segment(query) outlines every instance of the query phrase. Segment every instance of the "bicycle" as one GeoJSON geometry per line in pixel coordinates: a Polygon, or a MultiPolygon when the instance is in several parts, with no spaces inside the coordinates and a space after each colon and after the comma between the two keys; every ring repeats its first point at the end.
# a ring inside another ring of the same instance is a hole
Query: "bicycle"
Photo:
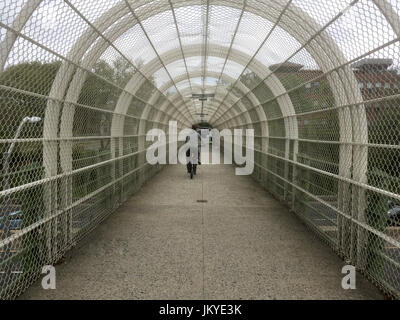
{"type": "Polygon", "coordinates": [[[190,179],[194,179],[193,178],[195,174],[196,176],[197,166],[196,164],[192,164],[190,161],[187,165],[188,172],[190,175],[190,179]]]}

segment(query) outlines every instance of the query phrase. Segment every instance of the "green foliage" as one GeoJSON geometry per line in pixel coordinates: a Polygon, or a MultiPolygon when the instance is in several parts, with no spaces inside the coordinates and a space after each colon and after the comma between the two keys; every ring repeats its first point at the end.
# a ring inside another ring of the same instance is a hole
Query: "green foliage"
{"type": "MultiPolygon", "coordinates": [[[[400,150],[395,148],[389,148],[383,147],[368,147],[368,172],[367,176],[369,185],[398,194],[400,193],[400,150]]],[[[393,99],[390,104],[384,103],[380,103],[366,106],[368,122],[368,138],[370,144],[391,145],[398,146],[400,139],[400,113],[398,106],[400,102],[399,99],[393,99]]],[[[387,217],[388,205],[388,200],[392,200],[390,197],[367,189],[366,194],[367,203],[366,216],[366,223],[381,232],[386,232],[386,228],[388,223],[387,217]]],[[[378,278],[383,277],[384,262],[380,253],[384,253],[385,241],[381,238],[369,232],[367,236],[368,245],[366,246],[367,258],[367,265],[371,272],[378,278]]]]}
{"type": "MultiPolygon", "coordinates": [[[[21,63],[9,67],[0,74],[0,98],[0,139],[12,139],[22,119],[27,116],[38,116],[44,119],[49,94],[58,71],[61,65],[60,60],[48,63],[36,62],[21,63]],[[15,91],[10,88],[15,88],[22,91],[15,91]]],[[[96,62],[92,68],[93,74],[88,73],[82,88],[78,101],[79,104],[113,111],[122,90],[137,70],[123,58],[119,58],[110,63],[103,60],[96,62]]],[[[42,143],[17,143],[10,160],[10,168],[9,181],[11,187],[39,180],[43,177],[42,158],[42,143]]],[[[97,134],[91,131],[93,127],[98,130],[101,121],[110,122],[111,115],[100,112],[83,107],[77,107],[75,111],[74,128],[74,135],[97,134]]],[[[88,172],[77,178],[82,185],[86,185],[85,191],[78,190],[81,194],[92,191],[100,185],[99,177],[106,174],[99,169],[88,172]]],[[[83,146],[81,151],[73,150],[74,160],[83,157],[91,160],[83,165],[90,165],[104,158],[95,150],[86,150],[83,146]]],[[[21,132],[20,138],[41,138],[44,120],[34,125],[26,125],[21,132]]],[[[28,206],[39,204],[26,194],[22,194],[17,202],[23,204],[25,212],[36,211],[28,206]]],[[[154,89],[152,79],[142,86],[141,90],[151,94],[154,89]]],[[[9,148],[9,143],[2,143],[0,147],[0,152],[4,152],[9,148]]],[[[33,193],[38,199],[42,191],[37,188],[33,193]]],[[[139,61],[136,65],[140,66],[143,62],[139,61]]]]}
{"type": "Polygon", "coordinates": [[[107,61],[101,60],[95,63],[92,70],[95,74],[88,74],[85,82],[82,88],[78,103],[94,107],[110,110],[114,108],[121,91],[118,87],[124,88],[127,83],[128,83],[129,79],[133,77],[136,71],[134,69],[127,61],[122,58],[118,58],[111,65],[106,62],[107,61]],[[100,79],[103,78],[108,81],[100,79]]]}
{"type": "MultiPolygon", "coordinates": [[[[393,145],[397,146],[400,141],[400,110],[392,106],[388,106],[381,105],[377,111],[374,111],[369,108],[367,110],[369,121],[369,129],[368,134],[370,143],[377,144],[393,145]]],[[[400,161],[400,149],[392,148],[371,147],[369,150],[369,162],[368,160],[369,172],[377,169],[393,177],[400,178],[400,171],[399,167],[400,161]]],[[[400,100],[396,99],[391,102],[392,104],[396,105],[400,104],[400,100]]]]}
{"type": "MultiPolygon", "coordinates": [[[[37,116],[44,119],[49,100],[48,97],[54,81],[61,64],[60,60],[46,63],[38,62],[30,62],[17,64],[9,67],[0,74],[0,139],[13,139],[22,119],[27,116],[37,116]]],[[[137,70],[122,58],[109,63],[103,60],[96,62],[92,70],[94,74],[87,73],[79,98],[78,103],[92,107],[113,111],[122,90],[133,76],[137,70]]],[[[43,142],[18,142],[10,158],[9,174],[5,177],[0,175],[0,182],[7,178],[11,187],[27,184],[42,179],[44,175],[43,160],[43,142]]],[[[23,228],[33,224],[42,218],[45,211],[43,195],[45,184],[39,184],[0,199],[0,206],[7,202],[21,209],[23,216],[23,228]]],[[[21,243],[17,253],[10,259],[20,263],[24,274],[18,279],[22,282],[45,257],[46,250],[45,235],[42,228],[36,228],[21,237],[21,243]]],[[[74,201],[110,182],[113,165],[110,164],[84,171],[71,177],[73,182],[72,186],[74,201]]],[[[82,107],[76,107],[74,122],[74,136],[97,134],[92,128],[100,127],[101,120],[110,122],[112,115],[82,107]],[[86,123],[92,124],[89,128],[86,123]]],[[[73,149],[74,169],[110,159],[110,152],[99,142],[99,150],[89,144],[73,149]]],[[[25,125],[19,138],[43,138],[43,121],[34,125],[25,125]]],[[[153,79],[149,80],[139,90],[138,94],[148,99],[154,90],[153,79]]],[[[0,143],[0,153],[4,152],[9,148],[9,143],[0,143]]],[[[98,210],[104,210],[104,200],[98,203],[98,210]]],[[[54,187],[61,181],[52,182],[54,187]]],[[[62,235],[60,231],[58,236],[61,241],[62,235]]],[[[62,105],[64,109],[72,106],[62,105]]],[[[3,260],[2,264],[11,263],[3,260]]],[[[138,65],[142,64],[139,60],[138,65]]]]}
{"type": "MultiPolygon", "coordinates": [[[[136,74],[136,69],[123,58],[118,58],[110,64],[103,60],[96,62],[92,69],[95,74],[88,74],[77,103],[84,105],[101,109],[113,111],[122,92],[120,88],[124,88],[132,77],[136,74]]],[[[94,130],[99,131],[99,123],[110,120],[104,118],[108,116],[104,113],[84,108],[79,107],[75,109],[74,132],[78,135],[84,135],[94,130]]],[[[145,81],[135,94],[144,100],[148,100],[154,91],[154,81],[145,81]]],[[[98,132],[98,135],[102,134],[98,132]]],[[[140,60],[138,64],[140,65],[140,60]]]]}
{"type": "MultiPolygon", "coordinates": [[[[13,138],[16,130],[22,119],[27,116],[35,115],[43,118],[45,109],[47,103],[47,99],[41,97],[23,93],[24,92],[17,92],[0,87],[0,139],[9,139],[13,138]]],[[[0,85],[19,89],[24,91],[46,96],[49,94],[53,81],[60,66],[60,62],[56,61],[51,63],[43,63],[37,62],[23,63],[9,67],[0,74],[0,85]]],[[[37,137],[41,136],[43,123],[38,123],[32,128],[24,128],[21,134],[20,138],[29,137],[37,137]]]]}
{"type": "Polygon", "coordinates": [[[240,81],[247,87],[251,89],[253,88],[260,83],[263,79],[261,79],[258,75],[253,72],[249,72],[242,74],[240,77],[240,81]]]}
{"type": "Polygon", "coordinates": [[[61,64],[59,61],[49,63],[33,62],[19,64],[8,67],[4,72],[0,73],[0,84],[6,86],[17,88],[22,90],[36,93],[44,95],[48,95],[50,91],[55,76],[61,64]]]}

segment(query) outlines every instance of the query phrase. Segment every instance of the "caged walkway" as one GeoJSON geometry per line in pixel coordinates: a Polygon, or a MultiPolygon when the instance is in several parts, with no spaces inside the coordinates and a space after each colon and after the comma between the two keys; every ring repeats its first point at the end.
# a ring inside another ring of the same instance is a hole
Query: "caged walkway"
{"type": "Polygon", "coordinates": [[[57,266],[57,290],[43,290],[39,281],[20,298],[27,299],[382,299],[381,293],[359,274],[356,290],[343,290],[341,286],[341,269],[344,263],[302,224],[295,216],[248,177],[235,176],[233,167],[225,165],[202,165],[196,178],[191,182],[182,165],[169,166],[150,181],[76,248],[70,251],[63,263],[57,266]],[[197,201],[206,200],[206,204],[197,201]]]}
{"type": "Polygon", "coordinates": [[[357,291],[340,290],[341,264],[351,264],[387,297],[400,299],[400,0],[0,0],[0,299],[59,297],[162,298],[182,297],[279,298],[371,298],[380,296],[359,278],[357,291]],[[146,139],[153,128],[174,136],[170,123],[181,129],[206,126],[234,134],[233,145],[254,153],[252,177],[235,177],[230,166],[202,167],[196,181],[189,181],[180,167],[150,166],[145,156],[151,142],[146,139]],[[43,266],[57,264],[59,290],[45,293],[37,288],[43,266]]]}

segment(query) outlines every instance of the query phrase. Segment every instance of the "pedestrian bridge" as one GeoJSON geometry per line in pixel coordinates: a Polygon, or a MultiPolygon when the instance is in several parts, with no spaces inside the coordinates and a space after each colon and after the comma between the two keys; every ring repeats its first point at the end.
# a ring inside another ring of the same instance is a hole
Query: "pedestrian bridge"
{"type": "Polygon", "coordinates": [[[1,0],[0,9],[0,145],[2,160],[0,199],[0,299],[28,298],[185,299],[361,299],[400,298],[400,287],[400,2],[396,0],[185,0],[1,0]],[[196,125],[231,130],[233,146],[247,154],[253,154],[251,175],[236,175],[234,168],[242,164],[201,165],[192,181],[182,165],[148,163],[146,153],[153,142],[146,137],[151,129],[162,129],[168,139],[175,134],[168,125],[176,121],[178,131],[196,125]],[[57,269],[57,290],[44,290],[41,285],[43,267],[51,265],[57,269]],[[342,289],[342,266],[351,265],[357,269],[356,290],[342,289]]]}

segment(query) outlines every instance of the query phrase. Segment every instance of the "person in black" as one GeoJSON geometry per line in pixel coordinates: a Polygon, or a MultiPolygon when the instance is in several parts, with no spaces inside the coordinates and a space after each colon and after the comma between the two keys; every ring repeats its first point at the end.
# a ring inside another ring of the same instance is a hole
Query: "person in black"
{"type": "MultiPolygon", "coordinates": [[[[196,132],[197,138],[197,145],[194,145],[189,148],[186,152],[187,162],[187,172],[190,174],[193,179],[192,172],[194,176],[197,172],[197,167],[198,163],[200,166],[200,146],[201,140],[200,135],[196,132]],[[197,156],[196,158],[196,154],[197,152],[197,156]]],[[[191,137],[187,136],[186,139],[185,143],[188,143],[190,138],[191,137]]],[[[196,131],[197,130],[196,129],[193,125],[192,129],[196,131]]]]}

